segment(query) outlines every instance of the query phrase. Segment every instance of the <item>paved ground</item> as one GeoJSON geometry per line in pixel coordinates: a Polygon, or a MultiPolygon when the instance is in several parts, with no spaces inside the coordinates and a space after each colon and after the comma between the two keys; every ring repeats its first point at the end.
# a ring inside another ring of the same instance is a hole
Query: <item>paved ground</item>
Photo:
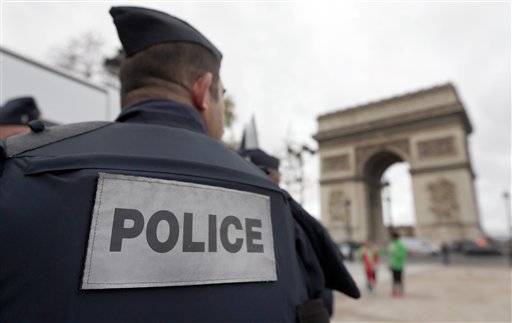
{"type": "Polygon", "coordinates": [[[369,294],[364,288],[365,284],[363,272],[359,264],[351,263],[347,264],[348,269],[353,275],[363,294],[360,300],[353,300],[341,294],[336,294],[335,312],[331,322],[511,322],[512,302],[512,272],[503,258],[469,258],[461,257],[449,266],[441,266],[435,259],[419,261],[411,261],[405,277],[406,296],[402,299],[390,298],[390,276],[387,269],[383,267],[379,269],[379,287],[374,295],[369,294]]]}

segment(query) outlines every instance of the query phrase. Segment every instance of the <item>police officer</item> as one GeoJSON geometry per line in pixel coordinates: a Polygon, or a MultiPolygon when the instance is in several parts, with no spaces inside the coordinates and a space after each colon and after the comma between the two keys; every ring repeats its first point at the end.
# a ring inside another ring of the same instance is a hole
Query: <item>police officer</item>
{"type": "Polygon", "coordinates": [[[95,122],[38,129],[30,134],[12,137],[1,144],[0,209],[0,321],[261,321],[289,321],[326,320],[321,301],[311,298],[306,280],[308,275],[296,249],[297,224],[291,214],[288,200],[281,190],[256,169],[216,141],[222,134],[223,119],[222,84],[219,77],[221,53],[209,40],[187,23],[162,12],[137,7],[114,7],[111,12],[127,57],[121,68],[121,98],[123,110],[115,123],[95,122]]]}
{"type": "MultiPolygon", "coordinates": [[[[4,139],[11,136],[18,134],[30,132],[29,122],[36,120],[42,120],[42,116],[34,98],[29,96],[20,97],[9,100],[0,108],[0,139],[4,139]]],[[[42,122],[49,126],[55,125],[55,123],[48,121],[44,121],[42,122]]]]}
{"type": "MultiPolygon", "coordinates": [[[[299,258],[306,265],[308,290],[312,298],[322,298],[329,315],[332,315],[334,306],[332,290],[337,290],[351,297],[358,298],[359,292],[353,282],[343,263],[343,258],[331,237],[325,228],[312,216],[306,211],[285,191],[284,191],[290,206],[292,213],[297,225],[296,234],[296,245],[301,247],[298,248],[299,258]]],[[[279,185],[280,174],[279,170],[280,162],[278,158],[270,155],[258,148],[251,149],[240,149],[238,152],[241,156],[252,163],[267,175],[274,182],[279,185]]]]}
{"type": "Polygon", "coordinates": [[[272,156],[268,154],[259,148],[253,149],[240,149],[238,152],[241,156],[252,163],[256,166],[268,176],[272,181],[278,185],[280,184],[281,175],[279,171],[280,163],[279,159],[272,156]]]}

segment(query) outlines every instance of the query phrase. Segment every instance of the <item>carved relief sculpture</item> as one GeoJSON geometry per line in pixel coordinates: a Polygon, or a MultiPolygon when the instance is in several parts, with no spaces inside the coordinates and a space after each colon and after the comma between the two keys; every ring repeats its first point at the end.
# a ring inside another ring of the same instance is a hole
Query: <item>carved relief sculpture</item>
{"type": "Polygon", "coordinates": [[[418,142],[417,147],[418,145],[418,153],[420,158],[436,157],[451,156],[456,154],[455,142],[453,137],[448,137],[432,140],[418,142]]]}
{"type": "Polygon", "coordinates": [[[346,206],[347,198],[342,190],[335,190],[330,193],[329,200],[329,213],[333,221],[346,222],[349,216],[348,212],[348,208],[346,206]]]}
{"type": "Polygon", "coordinates": [[[454,183],[446,179],[441,179],[427,185],[427,189],[429,193],[430,197],[430,209],[438,218],[443,219],[448,219],[454,216],[454,214],[459,208],[457,200],[455,185],[454,183]]]}
{"type": "Polygon", "coordinates": [[[322,160],[322,168],[324,172],[331,172],[338,171],[347,170],[350,168],[349,161],[349,157],[348,153],[343,155],[337,156],[327,157],[322,160]]]}

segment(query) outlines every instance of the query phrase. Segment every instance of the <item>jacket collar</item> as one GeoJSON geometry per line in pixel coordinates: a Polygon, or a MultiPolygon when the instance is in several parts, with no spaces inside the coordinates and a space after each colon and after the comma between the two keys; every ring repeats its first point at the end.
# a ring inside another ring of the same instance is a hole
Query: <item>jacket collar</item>
{"type": "Polygon", "coordinates": [[[174,101],[159,99],[157,100],[147,100],[128,107],[122,110],[116,121],[121,122],[133,123],[154,124],[187,129],[196,132],[202,133],[208,136],[208,133],[203,121],[198,111],[194,108],[174,101]]]}

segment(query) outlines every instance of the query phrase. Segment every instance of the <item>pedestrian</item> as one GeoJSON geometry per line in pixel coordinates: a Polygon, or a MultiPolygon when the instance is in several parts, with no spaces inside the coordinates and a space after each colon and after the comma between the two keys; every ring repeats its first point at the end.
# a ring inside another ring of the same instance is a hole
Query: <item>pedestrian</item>
{"type": "MultiPolygon", "coordinates": [[[[301,231],[286,195],[262,173],[218,142],[223,132],[223,85],[219,76],[222,54],[206,37],[186,22],[162,12],[139,7],[115,7],[110,10],[127,57],[120,70],[122,112],[115,122],[94,122],[46,128],[41,124],[26,135],[10,137],[0,147],[0,321],[124,321],[184,321],[263,322],[288,321],[329,321],[322,300],[308,290],[311,279],[330,280],[320,270],[314,278],[305,269],[308,265],[301,256],[303,246],[312,244],[301,231]]],[[[353,282],[347,271],[333,282],[349,290],[353,282]]]]}
{"type": "Polygon", "coordinates": [[[445,242],[444,241],[441,245],[441,257],[442,263],[446,266],[450,264],[450,252],[448,244],[445,242]]]}
{"type": "Polygon", "coordinates": [[[358,251],[358,259],[362,262],[363,268],[365,272],[367,283],[367,289],[372,295],[375,290],[377,279],[377,272],[379,261],[379,253],[378,249],[371,241],[367,241],[362,244],[358,251]]]}
{"type": "Polygon", "coordinates": [[[404,293],[403,272],[405,267],[407,256],[407,252],[404,246],[400,240],[398,232],[391,232],[391,240],[388,246],[388,257],[390,269],[392,273],[393,282],[392,285],[392,291],[391,295],[394,297],[403,297],[404,293]]]}

